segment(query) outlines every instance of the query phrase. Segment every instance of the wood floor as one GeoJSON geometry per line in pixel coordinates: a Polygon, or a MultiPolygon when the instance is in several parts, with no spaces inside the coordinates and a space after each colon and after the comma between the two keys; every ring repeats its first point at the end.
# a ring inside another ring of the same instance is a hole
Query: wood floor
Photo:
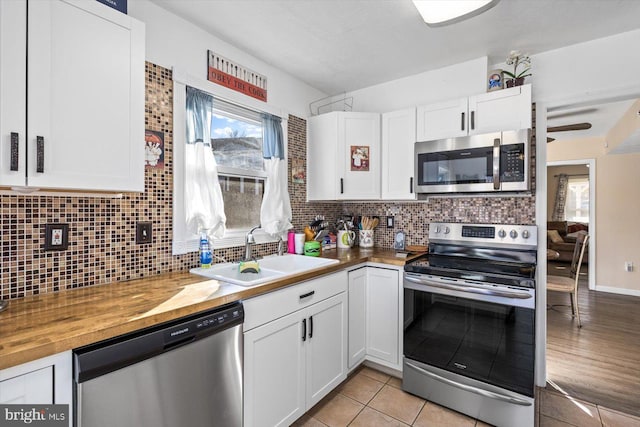
{"type": "MultiPolygon", "coordinates": [[[[586,278],[581,280],[578,295],[583,328],[578,328],[576,320],[570,316],[570,307],[558,307],[554,310],[547,310],[547,366],[549,383],[547,389],[553,388],[570,396],[640,417],[640,297],[632,297],[601,292],[589,291],[586,278]]],[[[568,294],[548,292],[548,304],[569,304],[568,294]]],[[[553,265],[549,265],[549,274],[554,274],[553,265]]]]}

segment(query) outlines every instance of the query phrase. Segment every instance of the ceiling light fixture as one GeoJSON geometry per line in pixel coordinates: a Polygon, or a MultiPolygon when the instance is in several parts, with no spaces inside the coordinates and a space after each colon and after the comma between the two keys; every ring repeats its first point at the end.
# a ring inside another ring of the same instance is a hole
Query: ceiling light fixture
{"type": "Polygon", "coordinates": [[[444,26],[465,20],[478,15],[494,7],[500,0],[412,0],[426,24],[432,27],[444,26]]]}

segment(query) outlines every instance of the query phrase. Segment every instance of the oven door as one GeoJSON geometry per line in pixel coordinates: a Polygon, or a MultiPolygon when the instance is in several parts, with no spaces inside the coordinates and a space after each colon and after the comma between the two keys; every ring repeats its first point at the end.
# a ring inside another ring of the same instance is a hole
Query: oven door
{"type": "Polygon", "coordinates": [[[533,397],[534,389],[534,321],[535,289],[514,289],[510,287],[457,282],[452,284],[445,278],[405,272],[404,289],[404,352],[405,360],[415,361],[422,365],[453,373],[502,389],[533,397]]]}

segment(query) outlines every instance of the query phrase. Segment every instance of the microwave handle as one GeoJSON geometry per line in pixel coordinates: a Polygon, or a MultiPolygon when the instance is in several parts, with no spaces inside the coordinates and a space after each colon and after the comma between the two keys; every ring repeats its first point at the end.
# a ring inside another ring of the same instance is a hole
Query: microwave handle
{"type": "Polygon", "coordinates": [[[494,138],[493,157],[493,180],[494,190],[500,190],[500,142],[501,142],[500,138],[494,138]]]}

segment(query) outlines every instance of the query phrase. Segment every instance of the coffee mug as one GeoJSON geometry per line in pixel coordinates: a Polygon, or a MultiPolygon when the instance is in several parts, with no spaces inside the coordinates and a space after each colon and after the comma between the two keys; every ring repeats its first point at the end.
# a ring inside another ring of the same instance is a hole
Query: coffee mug
{"type": "Polygon", "coordinates": [[[356,236],[354,231],[348,230],[339,230],[337,238],[337,247],[344,249],[352,247],[355,241],[356,236]]]}
{"type": "Polygon", "coordinates": [[[306,238],[305,234],[303,233],[296,233],[294,237],[295,242],[294,247],[295,245],[295,253],[298,254],[303,254],[304,250],[304,245],[306,238]]]}
{"type": "Polygon", "coordinates": [[[359,246],[363,248],[370,248],[374,246],[373,243],[374,230],[368,229],[366,230],[360,230],[359,233],[359,246]]]}

